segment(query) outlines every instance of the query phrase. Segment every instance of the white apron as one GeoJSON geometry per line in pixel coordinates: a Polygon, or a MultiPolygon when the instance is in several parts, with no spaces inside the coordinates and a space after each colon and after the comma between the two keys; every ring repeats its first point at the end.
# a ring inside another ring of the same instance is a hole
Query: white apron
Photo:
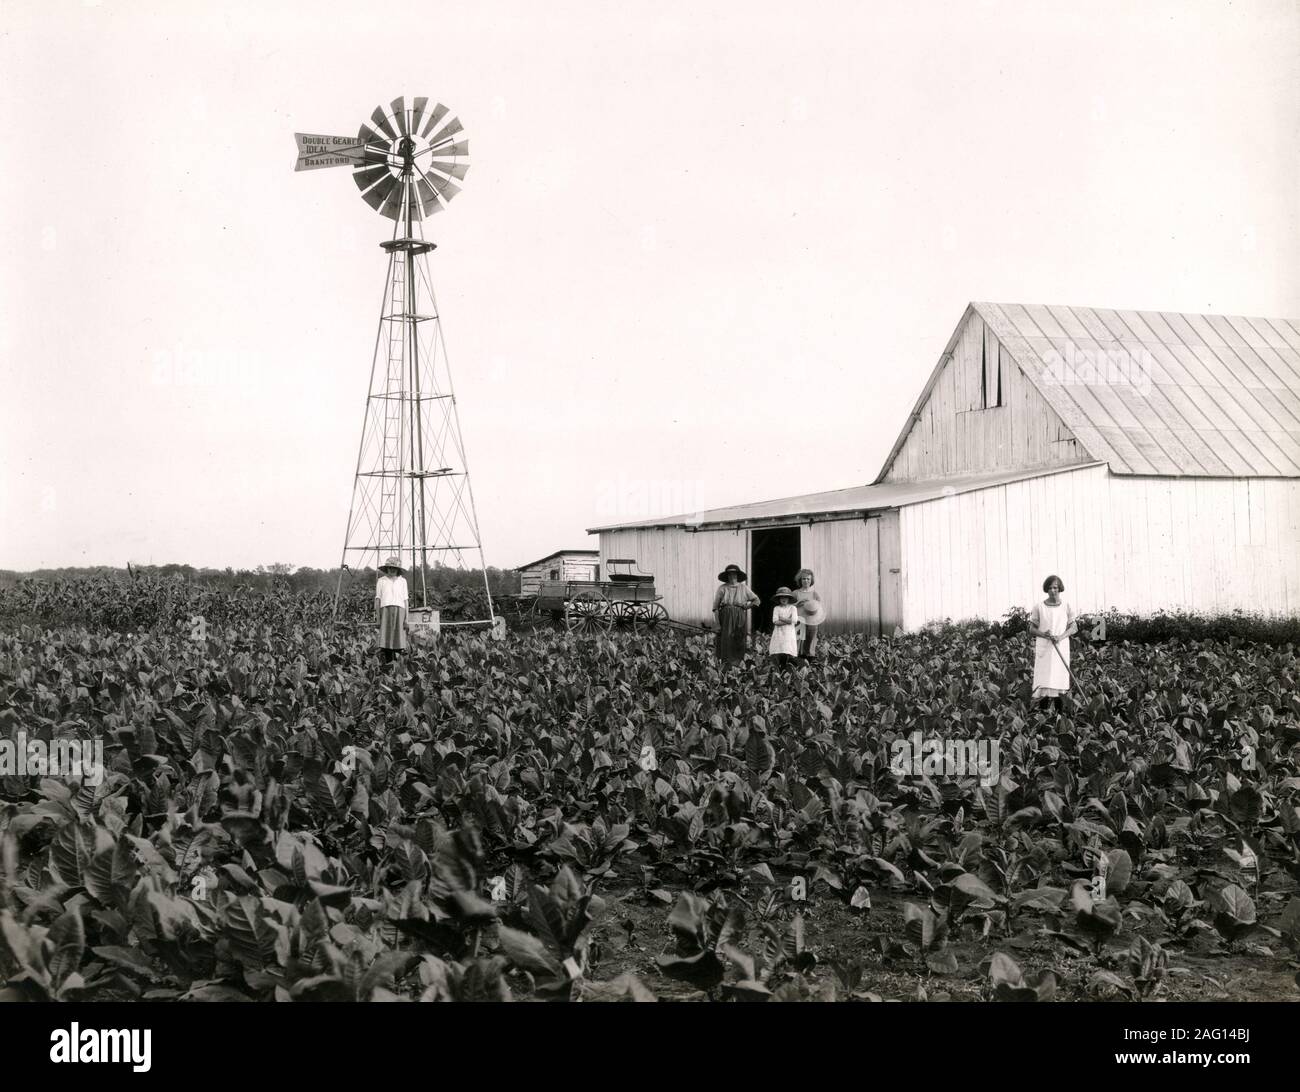
{"type": "MultiPolygon", "coordinates": [[[[1070,677],[1067,665],[1070,659],[1070,642],[1064,639],[1054,647],[1051,641],[1038,636],[1035,640],[1035,653],[1033,679],[1033,698],[1050,697],[1069,691],[1070,677]]],[[[1064,634],[1074,614],[1063,600],[1055,607],[1039,601],[1031,612],[1035,627],[1057,636],[1064,634]]]]}

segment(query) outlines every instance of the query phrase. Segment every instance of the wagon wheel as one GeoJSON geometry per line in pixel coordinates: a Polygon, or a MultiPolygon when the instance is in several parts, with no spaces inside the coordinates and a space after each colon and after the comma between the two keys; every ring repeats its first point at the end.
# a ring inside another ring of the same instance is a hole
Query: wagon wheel
{"type": "Polygon", "coordinates": [[[622,630],[636,630],[639,619],[636,604],[625,601],[617,601],[610,604],[610,614],[613,627],[622,630]]]}
{"type": "Polygon", "coordinates": [[[608,629],[612,620],[609,609],[610,605],[606,599],[596,591],[583,591],[574,596],[566,605],[565,617],[567,628],[571,631],[583,633],[599,633],[608,629]]]}
{"type": "Polygon", "coordinates": [[[669,621],[669,613],[660,603],[652,602],[643,605],[639,613],[638,622],[648,630],[653,631],[669,621]]]}

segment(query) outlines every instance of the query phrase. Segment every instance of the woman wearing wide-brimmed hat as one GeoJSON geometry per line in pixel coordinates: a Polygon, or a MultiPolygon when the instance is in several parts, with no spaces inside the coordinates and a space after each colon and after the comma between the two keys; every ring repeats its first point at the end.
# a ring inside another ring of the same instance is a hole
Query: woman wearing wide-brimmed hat
{"type": "Polygon", "coordinates": [[[746,624],[749,609],[760,604],[759,598],[746,585],[747,574],[736,565],[731,564],[718,574],[720,585],[713,600],[713,612],[718,624],[716,648],[719,659],[726,663],[738,663],[743,660],[746,646],[746,624]]]}
{"type": "Polygon", "coordinates": [[[397,652],[407,650],[406,623],[409,600],[407,583],[398,556],[390,556],[380,567],[375,596],[375,612],[379,627],[378,643],[385,662],[393,660],[397,652]]]}
{"type": "Polygon", "coordinates": [[[778,588],[773,598],[772,624],[773,628],[769,644],[769,653],[783,666],[787,666],[793,662],[798,652],[797,626],[799,615],[795,594],[787,587],[783,586],[778,588]]]}

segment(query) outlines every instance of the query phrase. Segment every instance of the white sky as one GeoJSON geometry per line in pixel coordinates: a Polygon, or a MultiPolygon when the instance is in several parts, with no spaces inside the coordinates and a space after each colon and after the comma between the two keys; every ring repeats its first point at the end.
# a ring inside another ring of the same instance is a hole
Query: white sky
{"type": "Polygon", "coordinates": [[[1294,0],[1236,2],[767,3],[236,3],[4,0],[0,4],[0,118],[6,149],[0,211],[0,568],[180,561],[204,566],[337,565],[351,489],[390,226],[361,201],[346,168],[294,174],[294,131],[347,133],[399,94],[445,101],[465,124],[472,164],[463,193],[427,228],[488,563],[511,567],[562,547],[595,547],[587,526],[870,482],[969,299],[1300,316],[1300,10],[1294,0]]]}

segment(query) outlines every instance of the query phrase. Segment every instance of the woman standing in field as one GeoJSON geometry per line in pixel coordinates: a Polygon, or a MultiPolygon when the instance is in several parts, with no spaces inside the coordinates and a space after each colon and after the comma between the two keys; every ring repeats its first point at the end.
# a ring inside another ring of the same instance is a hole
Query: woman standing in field
{"type": "Polygon", "coordinates": [[[391,662],[399,651],[405,651],[407,647],[406,632],[406,622],[409,605],[408,589],[399,558],[392,555],[380,568],[375,595],[375,614],[379,627],[378,641],[384,661],[391,662]]]}
{"type": "Polygon", "coordinates": [[[795,576],[795,596],[799,619],[803,630],[802,639],[799,644],[798,652],[799,658],[814,659],[816,654],[818,628],[825,618],[825,612],[820,595],[814,588],[815,579],[812,570],[803,567],[795,576]]]}
{"type": "Polygon", "coordinates": [[[1069,666],[1070,654],[1070,636],[1077,631],[1075,610],[1061,599],[1064,588],[1063,582],[1057,575],[1051,575],[1042,584],[1048,598],[1035,604],[1029,613],[1029,632],[1035,639],[1032,703],[1051,701],[1056,711],[1061,712],[1062,696],[1069,690],[1071,679],[1069,666]]]}
{"type": "Polygon", "coordinates": [[[746,585],[747,574],[736,565],[727,566],[717,577],[722,583],[715,594],[713,605],[713,612],[718,625],[716,644],[717,655],[723,663],[740,663],[744,658],[746,642],[746,625],[749,610],[760,603],[759,599],[746,585]]]}

